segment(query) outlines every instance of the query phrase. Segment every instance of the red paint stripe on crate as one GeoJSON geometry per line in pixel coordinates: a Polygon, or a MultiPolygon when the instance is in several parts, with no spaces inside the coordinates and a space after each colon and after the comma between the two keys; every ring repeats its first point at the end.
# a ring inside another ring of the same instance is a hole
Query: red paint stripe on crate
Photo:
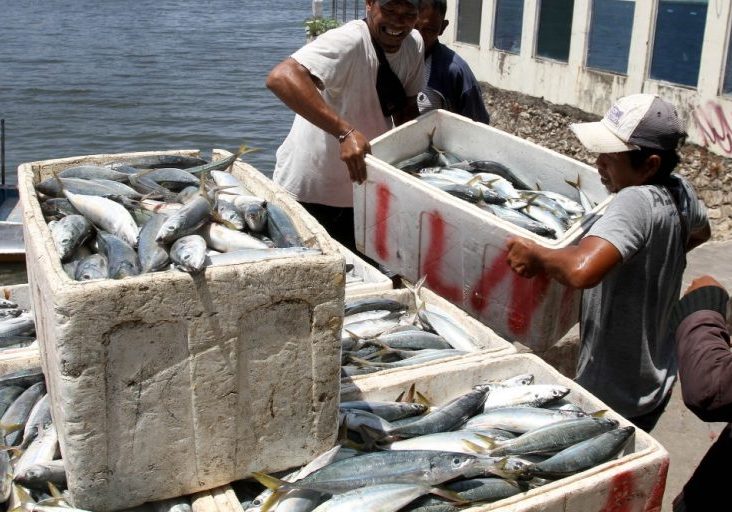
{"type": "Polygon", "coordinates": [[[510,270],[506,262],[507,250],[503,250],[483,272],[480,278],[474,287],[470,299],[471,305],[477,312],[481,312],[487,307],[492,289],[502,281],[510,270]]]}
{"type": "Polygon", "coordinates": [[[635,490],[635,479],[633,473],[628,470],[613,477],[611,481],[608,496],[606,503],[600,512],[631,512],[633,507],[631,507],[635,490]]]}
{"type": "Polygon", "coordinates": [[[442,259],[447,250],[446,237],[446,224],[439,212],[431,212],[429,215],[430,240],[422,268],[421,275],[426,275],[426,283],[427,287],[444,297],[454,302],[458,302],[462,300],[462,292],[459,286],[450,285],[448,281],[449,277],[446,279],[442,271],[442,259]]]}
{"type": "Polygon", "coordinates": [[[527,279],[523,278],[517,274],[513,273],[513,282],[509,313],[508,326],[514,334],[523,335],[528,331],[536,311],[543,301],[550,283],[549,277],[545,274],[541,274],[531,279],[527,279]]]}
{"type": "Polygon", "coordinates": [[[665,457],[662,461],[659,470],[657,479],[651,492],[644,508],[644,512],[659,512],[661,511],[666,484],[669,466],[669,458],[665,457]]]}
{"type": "Polygon", "coordinates": [[[391,202],[391,194],[388,186],[383,184],[378,184],[376,190],[376,218],[374,236],[374,245],[377,256],[383,260],[387,260],[389,256],[388,243],[388,227],[391,202]]]}

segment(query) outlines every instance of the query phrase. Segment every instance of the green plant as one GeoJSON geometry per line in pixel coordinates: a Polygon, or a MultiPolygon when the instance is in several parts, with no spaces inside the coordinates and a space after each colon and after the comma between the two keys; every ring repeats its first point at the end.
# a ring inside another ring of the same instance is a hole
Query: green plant
{"type": "Polygon", "coordinates": [[[331,29],[339,26],[340,22],[337,20],[332,18],[310,17],[305,20],[305,29],[307,37],[316,37],[331,29]]]}

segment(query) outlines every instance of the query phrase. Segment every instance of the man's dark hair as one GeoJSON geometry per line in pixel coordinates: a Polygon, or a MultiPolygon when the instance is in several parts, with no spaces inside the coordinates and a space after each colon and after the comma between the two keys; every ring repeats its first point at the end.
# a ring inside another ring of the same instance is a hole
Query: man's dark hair
{"type": "Polygon", "coordinates": [[[666,182],[673,171],[680,161],[680,157],[675,149],[669,150],[665,150],[641,147],[639,150],[628,151],[631,168],[638,169],[651,155],[658,155],[661,159],[660,167],[649,183],[652,184],[662,184],[666,182]]]}
{"type": "Polygon", "coordinates": [[[420,8],[431,7],[439,12],[443,19],[446,15],[447,5],[446,0],[420,0],[420,8]]]}

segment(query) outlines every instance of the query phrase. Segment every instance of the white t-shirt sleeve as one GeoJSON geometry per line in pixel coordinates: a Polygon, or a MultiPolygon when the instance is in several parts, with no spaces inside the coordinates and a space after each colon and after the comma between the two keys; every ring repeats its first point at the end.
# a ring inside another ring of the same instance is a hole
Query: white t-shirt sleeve
{"type": "Polygon", "coordinates": [[[349,66],[358,60],[349,57],[352,52],[364,52],[363,40],[358,32],[344,26],[326,32],[310,43],[304,46],[290,56],[307,69],[312,75],[320,80],[325,88],[333,92],[341,90],[351,74],[349,66]]]}
{"type": "Polygon", "coordinates": [[[623,261],[626,261],[646,245],[652,217],[649,204],[642,192],[634,187],[629,187],[618,192],[606,211],[591,227],[587,236],[597,236],[607,241],[617,248],[622,257],[623,261]]]}

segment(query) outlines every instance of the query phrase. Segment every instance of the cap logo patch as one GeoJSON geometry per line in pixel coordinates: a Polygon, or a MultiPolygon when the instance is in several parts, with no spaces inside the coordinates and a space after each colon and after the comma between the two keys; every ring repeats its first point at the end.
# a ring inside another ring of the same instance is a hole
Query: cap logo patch
{"type": "Polygon", "coordinates": [[[606,115],[606,119],[613,124],[617,126],[621,117],[625,114],[620,109],[617,104],[612,106],[612,108],[608,111],[606,115]]]}

